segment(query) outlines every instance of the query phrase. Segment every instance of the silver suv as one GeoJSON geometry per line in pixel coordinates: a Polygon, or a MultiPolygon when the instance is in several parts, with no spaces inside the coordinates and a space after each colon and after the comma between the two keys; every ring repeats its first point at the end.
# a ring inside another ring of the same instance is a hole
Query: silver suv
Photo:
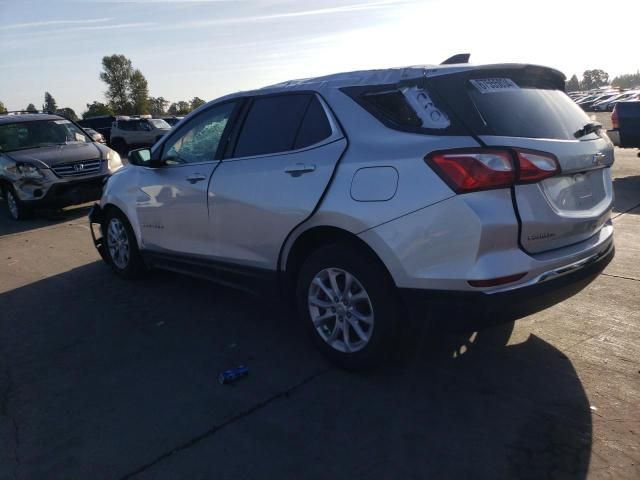
{"type": "Polygon", "coordinates": [[[78,126],[71,121],[58,115],[32,113],[0,115],[0,188],[10,217],[16,220],[26,218],[35,207],[60,207],[97,200],[101,196],[104,179],[123,165],[118,154],[104,145],[95,142],[78,126]]]}
{"type": "Polygon", "coordinates": [[[145,147],[149,147],[158,141],[167,133],[171,130],[171,126],[164,119],[154,119],[149,116],[134,117],[120,116],[113,122],[110,134],[110,146],[120,152],[125,152],[133,148],[145,147]]]}
{"type": "Polygon", "coordinates": [[[201,276],[247,290],[284,294],[295,301],[297,311],[319,348],[334,361],[347,368],[363,367],[381,358],[407,319],[456,321],[458,312],[497,317],[511,309],[519,316],[558,301],[560,292],[567,294],[599,272],[613,256],[612,181],[613,146],[605,134],[564,92],[564,75],[546,67],[512,64],[479,66],[455,65],[354,72],[289,82],[212,101],[188,116],[153,148],[130,153],[130,164],[109,179],[101,202],[91,212],[94,242],[116,273],[129,278],[150,267],[201,276]]]}

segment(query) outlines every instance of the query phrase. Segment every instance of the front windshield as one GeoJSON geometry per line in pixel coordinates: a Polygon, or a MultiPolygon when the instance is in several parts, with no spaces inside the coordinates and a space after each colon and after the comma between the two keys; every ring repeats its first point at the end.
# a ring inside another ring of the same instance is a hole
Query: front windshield
{"type": "Polygon", "coordinates": [[[60,145],[74,143],[84,143],[91,142],[90,138],[69,120],[63,119],[57,120],[43,120],[31,121],[0,125],[0,151],[11,151],[55,145],[60,145]]]}
{"type": "Polygon", "coordinates": [[[168,129],[172,127],[167,123],[167,122],[162,119],[150,119],[148,120],[155,128],[160,129],[168,129]]]}

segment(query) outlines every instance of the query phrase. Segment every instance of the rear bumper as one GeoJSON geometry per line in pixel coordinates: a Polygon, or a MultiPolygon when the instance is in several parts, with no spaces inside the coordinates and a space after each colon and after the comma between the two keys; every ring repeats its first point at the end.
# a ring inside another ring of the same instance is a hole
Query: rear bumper
{"type": "Polygon", "coordinates": [[[615,146],[620,147],[620,135],[618,130],[617,129],[613,129],[611,130],[607,130],[607,134],[610,139],[615,146]]]}
{"type": "Polygon", "coordinates": [[[463,328],[477,328],[507,321],[512,321],[537,312],[563,301],[579,292],[598,276],[615,256],[615,248],[612,241],[606,250],[586,259],[579,264],[568,265],[566,271],[559,269],[551,270],[548,275],[542,275],[537,281],[515,288],[492,293],[465,291],[426,290],[405,288],[399,288],[401,296],[409,310],[412,318],[419,321],[447,322],[463,328]]]}

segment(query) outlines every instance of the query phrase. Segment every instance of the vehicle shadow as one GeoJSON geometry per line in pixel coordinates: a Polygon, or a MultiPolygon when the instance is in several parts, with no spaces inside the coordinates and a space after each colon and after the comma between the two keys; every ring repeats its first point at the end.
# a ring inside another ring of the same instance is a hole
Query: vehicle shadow
{"type": "Polygon", "coordinates": [[[453,333],[447,329],[416,334],[397,345],[396,353],[386,366],[369,372],[348,373],[331,366],[316,353],[298,321],[285,314],[281,305],[177,274],[155,273],[133,283],[117,277],[99,261],[1,294],[0,351],[7,375],[0,376],[0,391],[7,392],[4,410],[19,431],[18,475],[27,478],[121,478],[173,451],[170,461],[157,461],[148,478],[585,478],[589,464],[592,435],[591,415],[585,391],[569,359],[553,346],[534,335],[520,344],[508,345],[513,323],[500,324],[481,331],[453,333]],[[249,377],[226,387],[215,383],[218,371],[244,363],[250,367],[249,377]]]}
{"type": "Polygon", "coordinates": [[[640,213],[640,209],[633,209],[640,205],[640,175],[636,175],[632,176],[613,178],[613,186],[615,194],[613,213],[621,213],[625,212],[630,213],[640,213]]]}
{"type": "Polygon", "coordinates": [[[68,207],[62,210],[46,209],[38,209],[33,212],[32,217],[24,220],[16,221],[10,219],[6,213],[6,207],[3,200],[0,200],[0,237],[4,235],[20,233],[32,230],[75,220],[87,216],[92,204],[85,204],[80,206],[68,207]]]}

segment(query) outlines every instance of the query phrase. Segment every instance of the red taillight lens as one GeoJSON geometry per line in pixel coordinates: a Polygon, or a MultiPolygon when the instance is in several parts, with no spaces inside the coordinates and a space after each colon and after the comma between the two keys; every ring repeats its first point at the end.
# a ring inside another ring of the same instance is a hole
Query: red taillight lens
{"type": "Polygon", "coordinates": [[[554,175],[559,172],[560,168],[555,158],[538,152],[522,151],[516,150],[519,166],[518,183],[529,183],[536,182],[554,175]]]}
{"type": "Polygon", "coordinates": [[[559,164],[553,155],[540,152],[515,149],[461,149],[457,150],[433,152],[424,159],[455,192],[460,193],[492,189],[506,188],[519,183],[533,183],[554,175],[560,171],[559,164]]]}
{"type": "Polygon", "coordinates": [[[515,176],[511,155],[507,151],[497,150],[465,150],[463,151],[437,152],[427,157],[427,161],[455,192],[461,193],[482,190],[508,187],[514,182],[515,176]]]}
{"type": "Polygon", "coordinates": [[[617,103],[613,110],[611,117],[612,127],[614,129],[619,129],[619,121],[617,109],[617,103]]]}

